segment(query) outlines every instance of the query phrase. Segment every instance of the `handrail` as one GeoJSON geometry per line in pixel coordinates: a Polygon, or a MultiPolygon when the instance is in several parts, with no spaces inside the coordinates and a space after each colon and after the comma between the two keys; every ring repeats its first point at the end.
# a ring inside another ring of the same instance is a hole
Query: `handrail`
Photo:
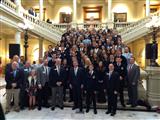
{"type": "Polygon", "coordinates": [[[119,32],[121,33],[119,34],[124,34],[129,30],[130,32],[131,28],[133,29],[141,24],[145,23],[151,20],[152,18],[152,16],[160,16],[160,10],[154,13],[149,16],[137,21],[137,22],[132,23],[134,24],[127,25],[129,26],[122,28],[119,32]]]}
{"type": "Polygon", "coordinates": [[[0,3],[7,7],[8,7],[13,10],[16,11],[16,5],[12,2],[9,0],[1,0],[0,3]]]}
{"type": "Polygon", "coordinates": [[[18,14],[17,10],[17,6],[9,0],[1,0],[0,3],[2,5],[6,7],[7,8],[8,8],[13,11],[13,13],[19,17],[20,17],[24,20],[28,21],[30,25],[31,23],[35,28],[35,30],[32,31],[34,31],[38,34],[42,34],[41,33],[45,34],[41,31],[44,30],[42,31],[46,32],[46,35],[44,35],[48,38],[53,38],[50,36],[54,35],[56,38],[57,39],[61,40],[60,39],[60,38],[63,33],[62,31],[55,27],[50,25],[50,24],[40,20],[36,17],[32,15],[29,14],[27,10],[25,10],[21,5],[20,7],[20,11],[18,14]],[[36,28],[40,28],[40,29],[42,28],[42,30],[36,29],[36,28]]]}
{"type": "Polygon", "coordinates": [[[146,26],[146,24],[150,22],[151,21],[153,16],[157,16],[160,21],[160,10],[156,12],[147,17],[136,22],[128,26],[127,27],[120,30],[119,33],[121,36],[123,40],[123,42],[128,43],[129,43],[141,37],[142,37],[147,34],[151,32],[151,29],[148,29],[146,26]]]}

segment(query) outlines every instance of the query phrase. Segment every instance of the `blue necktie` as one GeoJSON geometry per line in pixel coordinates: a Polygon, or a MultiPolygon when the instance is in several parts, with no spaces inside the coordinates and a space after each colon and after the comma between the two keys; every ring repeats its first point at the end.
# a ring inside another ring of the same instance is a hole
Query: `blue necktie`
{"type": "Polygon", "coordinates": [[[13,75],[15,79],[16,75],[16,70],[15,70],[13,75]]]}

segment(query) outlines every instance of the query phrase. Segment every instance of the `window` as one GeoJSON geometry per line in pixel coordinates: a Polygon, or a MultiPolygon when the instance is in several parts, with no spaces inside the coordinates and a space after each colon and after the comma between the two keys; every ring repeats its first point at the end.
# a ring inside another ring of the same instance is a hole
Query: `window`
{"type": "Polygon", "coordinates": [[[114,13],[114,22],[127,22],[127,13],[114,13]]]}

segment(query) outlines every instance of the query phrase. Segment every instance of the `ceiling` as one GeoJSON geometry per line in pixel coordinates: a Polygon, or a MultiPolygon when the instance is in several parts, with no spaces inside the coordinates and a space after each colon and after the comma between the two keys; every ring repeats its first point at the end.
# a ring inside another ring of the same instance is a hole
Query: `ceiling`
{"type": "MultiPolygon", "coordinates": [[[[17,30],[17,29],[7,25],[3,23],[0,23],[0,38],[10,38],[8,39],[12,38],[10,39],[14,38],[17,31],[19,31],[23,32],[21,34],[21,38],[25,38],[24,37],[23,31],[19,29],[20,30],[17,30]]],[[[34,35],[29,33],[29,38],[38,38],[38,37],[34,35]]]]}

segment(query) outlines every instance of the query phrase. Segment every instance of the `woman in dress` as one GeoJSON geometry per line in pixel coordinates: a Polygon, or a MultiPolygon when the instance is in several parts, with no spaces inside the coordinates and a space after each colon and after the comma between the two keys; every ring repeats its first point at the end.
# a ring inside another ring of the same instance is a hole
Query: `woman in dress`
{"type": "Polygon", "coordinates": [[[27,86],[27,90],[29,97],[29,110],[36,108],[35,107],[36,100],[37,86],[37,81],[36,70],[34,69],[32,69],[30,75],[29,75],[27,83],[28,83],[27,86]]]}

